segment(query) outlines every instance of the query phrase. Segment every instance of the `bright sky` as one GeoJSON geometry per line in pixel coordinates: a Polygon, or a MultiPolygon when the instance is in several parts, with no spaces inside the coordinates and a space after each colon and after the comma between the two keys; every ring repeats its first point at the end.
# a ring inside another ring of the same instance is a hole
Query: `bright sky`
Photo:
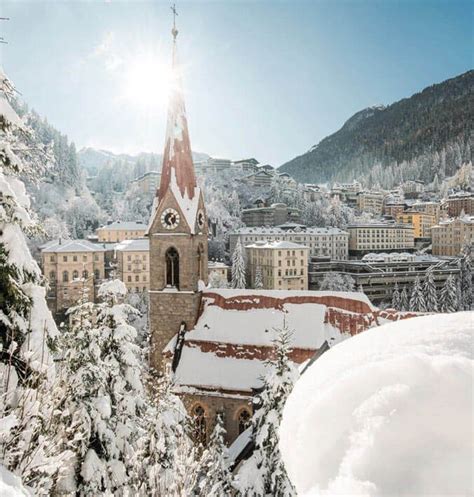
{"type": "MultiPolygon", "coordinates": [[[[261,162],[277,166],[302,153],[327,135],[335,131],[355,112],[371,105],[391,103],[433,84],[473,68],[473,4],[468,0],[410,0],[216,1],[177,1],[180,61],[184,64],[184,79],[192,148],[215,156],[236,159],[254,156],[261,162]]],[[[1,1],[0,15],[12,19],[0,23],[0,32],[9,42],[0,49],[0,62],[28,103],[80,146],[92,146],[118,152],[163,151],[166,116],[166,79],[171,56],[171,2],[99,1],[1,1]]]]}

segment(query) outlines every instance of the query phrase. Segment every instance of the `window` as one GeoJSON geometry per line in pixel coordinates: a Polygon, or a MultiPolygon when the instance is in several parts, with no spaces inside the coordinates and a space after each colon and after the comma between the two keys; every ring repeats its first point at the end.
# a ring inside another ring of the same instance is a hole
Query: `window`
{"type": "Polygon", "coordinates": [[[63,256],[63,262],[67,262],[67,256],[63,256]]]}
{"type": "Polygon", "coordinates": [[[130,275],[127,277],[127,281],[130,282],[132,281],[132,279],[130,275]]]}
{"type": "Polygon", "coordinates": [[[250,413],[247,409],[244,409],[239,413],[238,418],[238,424],[239,434],[240,434],[247,429],[250,425],[251,414],[250,413]]]}
{"type": "Polygon", "coordinates": [[[73,257],[73,261],[76,262],[77,262],[77,255],[74,255],[73,257]]]}
{"type": "Polygon", "coordinates": [[[50,262],[54,262],[55,260],[55,259],[54,255],[51,255],[50,258],[50,262]]]}
{"type": "Polygon", "coordinates": [[[83,255],[83,261],[86,262],[87,260],[87,255],[83,255]]]}
{"type": "Polygon", "coordinates": [[[204,408],[198,404],[193,408],[192,412],[192,416],[194,423],[193,437],[195,442],[206,446],[207,438],[207,424],[205,412],[204,408]]]}
{"type": "Polygon", "coordinates": [[[68,271],[64,271],[63,274],[63,282],[68,282],[69,280],[69,278],[68,271]]]}
{"type": "Polygon", "coordinates": [[[135,281],[138,282],[139,280],[139,275],[135,275],[135,281]]]}
{"type": "Polygon", "coordinates": [[[127,267],[128,271],[131,271],[132,267],[131,264],[128,264],[127,267]]]}
{"type": "Polygon", "coordinates": [[[83,270],[82,275],[83,278],[86,279],[88,278],[88,272],[87,270],[83,270]]]}
{"type": "Polygon", "coordinates": [[[100,273],[99,269],[95,269],[94,272],[94,277],[96,280],[100,279],[100,273]]]}
{"type": "Polygon", "coordinates": [[[97,261],[99,261],[99,255],[97,254],[94,255],[94,260],[97,261]]]}
{"type": "Polygon", "coordinates": [[[74,270],[72,274],[72,279],[75,280],[79,278],[79,274],[77,270],[74,270]]]}
{"type": "Polygon", "coordinates": [[[127,258],[128,261],[131,261],[131,255],[128,255],[127,258]]]}
{"type": "Polygon", "coordinates": [[[166,286],[175,287],[179,289],[179,255],[177,251],[174,247],[170,247],[167,251],[165,255],[166,265],[166,286]]]}
{"type": "Polygon", "coordinates": [[[51,282],[54,281],[56,276],[54,271],[51,271],[49,274],[49,279],[51,282]]]}

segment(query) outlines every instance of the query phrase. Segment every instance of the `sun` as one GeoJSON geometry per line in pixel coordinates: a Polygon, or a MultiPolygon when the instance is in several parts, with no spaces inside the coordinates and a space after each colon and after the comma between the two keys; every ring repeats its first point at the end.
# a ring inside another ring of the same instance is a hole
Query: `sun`
{"type": "Polygon", "coordinates": [[[155,108],[162,107],[166,105],[172,81],[172,72],[169,63],[166,63],[155,55],[149,54],[144,54],[135,58],[127,67],[123,80],[123,97],[138,107],[149,108],[155,108]]]}

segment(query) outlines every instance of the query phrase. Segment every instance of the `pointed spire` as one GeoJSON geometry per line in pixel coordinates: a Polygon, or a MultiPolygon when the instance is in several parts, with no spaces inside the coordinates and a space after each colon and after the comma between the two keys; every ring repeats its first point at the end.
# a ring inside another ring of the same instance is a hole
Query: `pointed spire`
{"type": "Polygon", "coordinates": [[[173,39],[172,74],[172,86],[169,101],[168,115],[165,147],[162,166],[162,173],[159,191],[157,192],[160,200],[164,198],[165,193],[169,188],[173,189],[177,187],[183,199],[192,200],[196,195],[197,186],[193,163],[187,122],[181,77],[177,54],[176,40],[178,32],[176,28],[175,19],[177,14],[174,5],[172,9],[174,18],[172,31],[173,39]]]}

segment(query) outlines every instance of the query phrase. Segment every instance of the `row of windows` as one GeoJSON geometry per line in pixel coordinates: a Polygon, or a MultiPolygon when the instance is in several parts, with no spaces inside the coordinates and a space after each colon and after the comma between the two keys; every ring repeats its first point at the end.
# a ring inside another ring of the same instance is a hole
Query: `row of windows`
{"type": "MultiPolygon", "coordinates": [[[[69,282],[69,277],[70,279],[69,272],[67,271],[63,271],[62,276],[62,282],[67,283],[65,282],[69,282]]],[[[71,272],[71,280],[75,280],[79,279],[79,271],[75,270],[71,272]]],[[[49,274],[49,278],[50,282],[54,282],[56,279],[56,272],[52,270],[49,274]]],[[[82,271],[81,276],[83,279],[87,279],[89,276],[89,271],[86,270],[82,271]]],[[[94,278],[96,279],[100,279],[100,272],[97,268],[94,272],[94,278]]]]}
{"type": "MultiPolygon", "coordinates": [[[[62,258],[63,262],[67,262],[70,261],[74,262],[78,262],[80,256],[76,255],[68,256],[63,254],[62,258]]],[[[86,263],[89,259],[87,255],[82,255],[82,261],[86,263]]],[[[94,254],[94,261],[100,261],[99,254],[94,254]]],[[[51,255],[50,258],[50,262],[55,262],[56,258],[55,259],[55,255],[51,255]]]]}
{"type": "MultiPolygon", "coordinates": [[[[135,282],[139,282],[140,281],[140,277],[139,275],[135,275],[135,282]]],[[[127,276],[127,281],[130,282],[132,282],[132,276],[130,275],[127,276]]],[[[147,281],[147,276],[145,275],[143,275],[142,281],[145,282],[147,281]]]]}

